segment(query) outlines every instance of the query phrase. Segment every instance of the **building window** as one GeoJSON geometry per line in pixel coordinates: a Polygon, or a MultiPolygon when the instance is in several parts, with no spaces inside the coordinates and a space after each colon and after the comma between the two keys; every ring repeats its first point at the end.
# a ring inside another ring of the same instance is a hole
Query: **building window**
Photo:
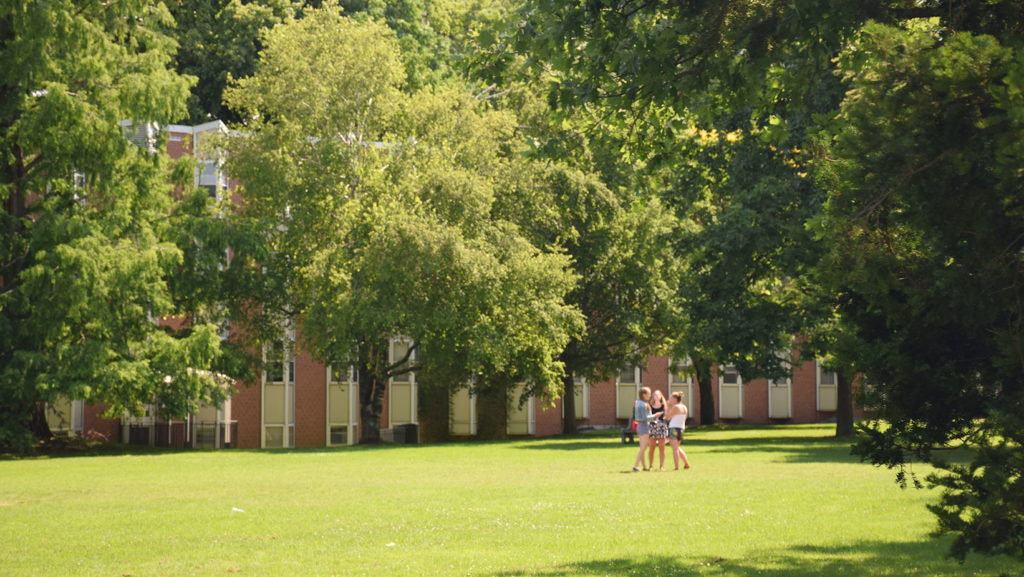
{"type": "Polygon", "coordinates": [[[675,361],[670,363],[670,371],[669,394],[679,391],[683,393],[683,402],[687,407],[689,411],[688,415],[692,415],[694,388],[694,378],[692,372],[692,362],[688,357],[680,361],[675,361]]]}
{"type": "MultiPolygon", "coordinates": [[[[574,403],[575,407],[574,411],[576,420],[589,419],[590,415],[589,407],[590,403],[590,388],[586,380],[580,377],[574,377],[574,403]]],[[[563,402],[563,418],[565,418],[565,406],[563,402]]]]}
{"type": "Polygon", "coordinates": [[[450,428],[450,433],[459,436],[469,436],[476,435],[477,430],[476,411],[476,397],[472,393],[469,386],[457,390],[451,397],[450,428]]]}
{"type": "Polygon", "coordinates": [[[267,448],[294,448],[295,401],[295,372],[292,339],[271,344],[265,353],[266,357],[264,376],[262,401],[263,405],[263,424],[262,447],[267,448]]]}
{"type": "MultiPolygon", "coordinates": [[[[417,397],[415,372],[410,371],[396,375],[390,379],[388,400],[389,412],[389,426],[394,427],[395,425],[417,423],[417,397]]],[[[398,370],[405,368],[416,361],[416,350],[410,350],[412,343],[405,339],[392,339],[389,363],[394,365],[406,359],[398,370]]]]}
{"type": "Polygon", "coordinates": [[[817,388],[817,410],[821,412],[833,412],[837,410],[837,391],[838,377],[836,372],[827,369],[823,367],[822,363],[817,362],[817,388]]]}
{"type": "Polygon", "coordinates": [[[197,411],[192,416],[192,443],[194,447],[199,448],[217,449],[233,446],[235,435],[233,428],[234,423],[231,419],[231,399],[226,399],[221,409],[211,405],[201,405],[197,411]]]}
{"type": "Polygon", "coordinates": [[[221,167],[221,161],[218,159],[209,159],[198,162],[196,169],[196,185],[205,189],[209,197],[215,200],[222,200],[224,197],[224,192],[228,186],[227,179],[221,167]]]}
{"type": "Polygon", "coordinates": [[[327,442],[328,446],[349,445],[354,444],[357,438],[358,374],[355,367],[335,364],[327,367],[327,442]]]}
{"type": "Polygon", "coordinates": [[[616,380],[616,418],[621,419],[633,419],[633,403],[638,399],[638,394],[641,387],[641,376],[640,367],[636,366],[631,366],[621,371],[616,380]]]}
{"type": "Polygon", "coordinates": [[[726,365],[720,369],[719,382],[719,417],[723,419],[739,419],[743,418],[743,386],[742,379],[734,365],[726,365]]]}
{"type": "Polygon", "coordinates": [[[508,409],[507,434],[512,435],[531,435],[535,433],[535,400],[532,396],[521,403],[522,397],[526,390],[526,386],[522,384],[516,386],[510,400],[510,405],[508,409]]]}
{"type": "Polygon", "coordinates": [[[81,436],[83,432],[84,414],[84,402],[77,400],[70,400],[65,397],[61,397],[56,400],[46,404],[46,420],[51,432],[58,436],[81,436]]]}

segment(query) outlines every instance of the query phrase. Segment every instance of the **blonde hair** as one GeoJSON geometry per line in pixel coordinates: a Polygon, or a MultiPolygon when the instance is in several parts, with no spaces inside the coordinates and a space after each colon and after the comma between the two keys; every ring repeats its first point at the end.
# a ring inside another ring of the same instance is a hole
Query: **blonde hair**
{"type": "Polygon", "coordinates": [[[648,387],[642,387],[639,391],[639,398],[642,399],[646,398],[650,398],[651,393],[651,389],[648,387]]]}
{"type": "Polygon", "coordinates": [[[681,403],[683,399],[684,395],[682,391],[676,391],[671,394],[672,398],[676,400],[677,403],[681,403]]]}
{"type": "Polygon", "coordinates": [[[653,396],[654,392],[658,394],[660,398],[662,406],[664,406],[667,401],[667,399],[660,389],[655,389],[652,393],[651,401],[654,401],[653,396]]]}

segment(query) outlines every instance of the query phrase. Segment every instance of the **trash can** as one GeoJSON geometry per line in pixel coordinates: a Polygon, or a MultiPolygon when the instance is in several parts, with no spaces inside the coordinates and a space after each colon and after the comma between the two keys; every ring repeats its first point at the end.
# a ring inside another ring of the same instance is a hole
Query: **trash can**
{"type": "Polygon", "coordinates": [[[395,443],[418,444],[418,425],[413,423],[401,425],[396,427],[395,443]],[[397,432],[401,429],[401,433],[397,432]]]}
{"type": "Polygon", "coordinates": [[[405,430],[399,426],[394,427],[381,430],[381,441],[386,444],[405,444],[405,430]]]}

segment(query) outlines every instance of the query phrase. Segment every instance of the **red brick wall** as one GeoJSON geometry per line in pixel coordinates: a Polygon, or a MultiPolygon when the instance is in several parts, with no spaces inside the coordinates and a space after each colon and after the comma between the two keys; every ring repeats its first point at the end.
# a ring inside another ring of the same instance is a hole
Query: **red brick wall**
{"type": "Polygon", "coordinates": [[[109,407],[105,404],[89,405],[84,407],[84,411],[83,426],[85,438],[90,439],[104,440],[110,442],[116,443],[119,439],[119,431],[120,421],[116,419],[104,419],[99,416],[109,407]]]}
{"type": "Polygon", "coordinates": [[[817,399],[816,390],[817,382],[815,362],[804,362],[794,368],[792,383],[792,406],[793,422],[803,423],[820,421],[828,416],[817,412],[817,399]]]}
{"type": "Polygon", "coordinates": [[[591,384],[590,392],[590,415],[589,424],[594,425],[612,425],[616,424],[615,413],[615,389],[614,380],[591,384]]]}
{"type": "Polygon", "coordinates": [[[660,390],[663,396],[667,398],[669,390],[668,358],[663,356],[657,356],[648,358],[647,366],[642,369],[641,379],[642,385],[651,389],[652,393],[656,390],[660,390]]]}
{"type": "Polygon", "coordinates": [[[186,154],[192,154],[193,138],[192,133],[181,133],[173,132],[168,135],[167,150],[168,155],[173,159],[177,159],[186,154]]]}
{"type": "Polygon", "coordinates": [[[548,436],[561,434],[563,430],[562,423],[562,403],[560,399],[551,407],[545,408],[543,403],[539,399],[534,399],[535,407],[535,434],[538,436],[548,436]]]}
{"type": "Polygon", "coordinates": [[[755,379],[748,382],[744,380],[743,393],[743,417],[742,422],[752,424],[766,424],[770,422],[768,418],[769,413],[768,408],[768,382],[764,379],[755,379]]]}
{"type": "Polygon", "coordinates": [[[261,384],[258,382],[254,384],[240,383],[235,384],[236,392],[232,399],[232,410],[231,419],[237,421],[237,448],[261,448],[261,384]]]}
{"type": "Polygon", "coordinates": [[[296,355],[295,378],[295,447],[317,447],[326,445],[326,366],[315,362],[308,353],[301,352],[296,355]]]}

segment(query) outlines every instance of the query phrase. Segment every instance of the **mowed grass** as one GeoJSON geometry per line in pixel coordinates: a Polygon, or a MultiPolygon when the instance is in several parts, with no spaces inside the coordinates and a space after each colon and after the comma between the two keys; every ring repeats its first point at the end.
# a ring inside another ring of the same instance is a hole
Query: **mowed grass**
{"type": "Polygon", "coordinates": [[[970,557],[964,566],[944,558],[949,541],[927,536],[935,523],[924,505],[935,496],[929,491],[897,488],[892,472],[859,463],[846,444],[832,440],[830,425],[691,431],[685,441],[693,469],[661,472],[631,473],[637,445],[625,446],[608,433],[566,438],[444,445],[284,451],[167,452],[0,461],[0,572],[1,576],[362,575],[534,575],[829,576],[991,576],[1024,574],[1022,565],[1005,558],[970,557]]]}

